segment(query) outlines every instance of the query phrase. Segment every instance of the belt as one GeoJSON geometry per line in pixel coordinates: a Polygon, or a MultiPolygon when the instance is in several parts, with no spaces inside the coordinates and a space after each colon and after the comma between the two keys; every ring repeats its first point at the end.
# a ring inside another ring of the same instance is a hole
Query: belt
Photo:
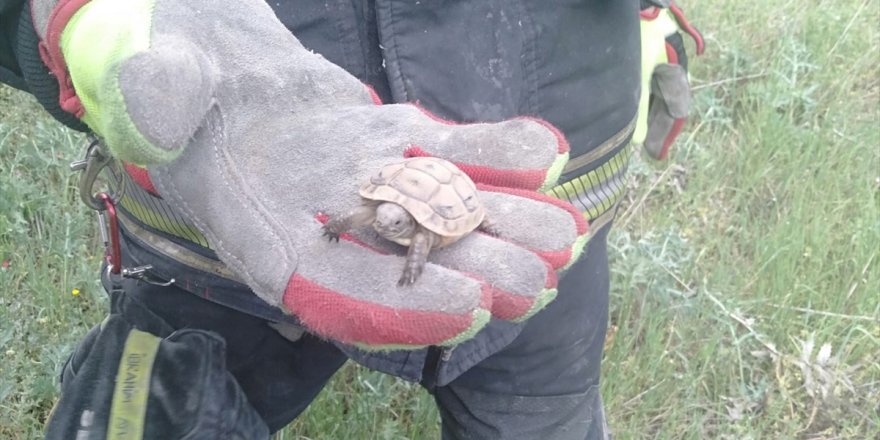
{"type": "Polygon", "coordinates": [[[122,262],[123,267],[148,267],[147,271],[149,278],[166,286],[170,285],[201,297],[207,300],[269,321],[300,326],[299,322],[294,316],[286,314],[278,308],[267,303],[258,297],[219,260],[205,255],[140,225],[123,210],[119,210],[117,214],[120,226],[122,262]]]}
{"type": "Polygon", "coordinates": [[[637,119],[633,118],[630,122],[609,139],[589,152],[571,160],[564,169],[563,174],[575,174],[576,176],[550,189],[547,194],[569,202],[582,212],[583,216],[589,223],[592,230],[598,230],[613,219],[626,188],[626,173],[633,148],[630,142],[637,119]]]}

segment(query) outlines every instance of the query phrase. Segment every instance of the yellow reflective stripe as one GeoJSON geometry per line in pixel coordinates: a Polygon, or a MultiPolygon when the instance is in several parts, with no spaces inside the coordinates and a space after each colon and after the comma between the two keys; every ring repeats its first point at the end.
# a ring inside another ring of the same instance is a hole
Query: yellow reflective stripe
{"type": "Polygon", "coordinates": [[[622,168],[624,164],[628,162],[629,158],[630,158],[632,149],[627,145],[621,153],[617,154],[611,158],[607,164],[609,167],[610,174],[614,174],[622,168]]]}
{"type": "MultiPolygon", "coordinates": [[[[166,202],[148,193],[132,180],[128,173],[123,173],[125,189],[124,195],[118,204],[140,222],[156,230],[199,245],[206,248],[210,248],[208,241],[195,226],[184,219],[168,206],[166,202]]],[[[114,186],[114,190],[119,191],[114,186]]]]}
{"type": "Polygon", "coordinates": [[[570,182],[575,189],[575,194],[582,193],[586,193],[595,186],[595,182],[591,180],[587,182],[583,177],[587,176],[592,175],[592,172],[578,178],[574,179],[570,182]]]}
{"type": "Polygon", "coordinates": [[[108,423],[107,440],[142,440],[144,431],[144,420],[149,392],[151,373],[153,365],[160,342],[159,338],[148,333],[133,329],[127,338],[117,372],[114,391],[108,423]]]}
{"type": "Polygon", "coordinates": [[[242,280],[238,278],[222,262],[204,256],[148,230],[142,227],[136,222],[130,219],[125,212],[119,211],[119,220],[128,232],[142,241],[142,244],[152,251],[160,254],[178,263],[227,279],[244,284],[242,280]]]}
{"type": "Polygon", "coordinates": [[[597,207],[593,206],[595,207],[589,209],[583,213],[585,219],[590,220],[597,217],[601,214],[601,210],[597,207]]]}
{"type": "Polygon", "coordinates": [[[616,148],[628,138],[633,132],[636,121],[635,115],[630,122],[614,135],[597,147],[586,153],[571,159],[566,165],[564,169],[564,173],[572,173],[583,167],[587,166],[604,156],[609,152],[616,148]]]}
{"type": "Polygon", "coordinates": [[[125,196],[120,201],[120,205],[126,210],[145,224],[155,229],[167,232],[166,228],[162,227],[161,223],[153,211],[147,209],[141,204],[129,197],[125,196]]]}
{"type": "Polygon", "coordinates": [[[603,215],[614,207],[625,192],[625,182],[622,176],[615,177],[627,164],[632,154],[632,144],[628,144],[606,162],[595,169],[569,181],[552,188],[548,193],[558,198],[566,200],[582,211],[585,218],[591,221],[603,215]]]}
{"type": "Polygon", "coordinates": [[[602,195],[602,210],[603,212],[609,209],[611,205],[611,200],[614,196],[613,189],[613,183],[612,178],[614,177],[613,173],[609,172],[610,167],[608,163],[607,163],[600,167],[601,176],[600,178],[604,184],[601,189],[602,195]]]}
{"type": "Polygon", "coordinates": [[[563,199],[567,198],[567,196],[566,192],[561,185],[553,188],[551,188],[554,197],[561,199],[563,199]]]}
{"type": "Polygon", "coordinates": [[[163,215],[145,206],[133,198],[125,196],[120,202],[120,205],[134,217],[146,225],[159,231],[194,243],[206,248],[210,248],[206,238],[194,227],[187,225],[163,215]]]}
{"type": "Polygon", "coordinates": [[[563,189],[567,197],[572,198],[570,197],[575,197],[578,192],[577,188],[574,185],[570,180],[569,182],[563,183],[561,186],[563,189]]]}
{"type": "Polygon", "coordinates": [[[601,182],[598,176],[598,170],[602,168],[600,167],[580,177],[578,180],[585,180],[589,182],[589,186],[585,185],[585,190],[589,189],[598,188],[601,182]]]}

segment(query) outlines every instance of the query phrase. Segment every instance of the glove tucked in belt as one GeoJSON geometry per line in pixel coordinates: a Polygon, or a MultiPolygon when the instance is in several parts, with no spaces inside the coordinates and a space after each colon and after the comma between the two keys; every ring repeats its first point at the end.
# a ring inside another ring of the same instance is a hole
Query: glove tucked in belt
{"type": "Polygon", "coordinates": [[[670,147],[684,126],[691,104],[690,87],[688,79],[688,60],[681,34],[682,31],[690,35],[696,43],[696,54],[701,55],[704,50],[704,44],[701,34],[686,19],[681,9],[673,1],[643,1],[641,16],[642,48],[642,87],[638,121],[633,138],[633,143],[644,147],[651,157],[661,160],[666,158],[670,147]]]}

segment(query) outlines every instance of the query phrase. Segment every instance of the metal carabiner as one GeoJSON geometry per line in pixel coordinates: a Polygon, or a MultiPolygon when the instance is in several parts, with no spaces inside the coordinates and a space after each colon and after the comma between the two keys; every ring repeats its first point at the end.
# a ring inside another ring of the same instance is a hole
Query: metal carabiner
{"type": "Polygon", "coordinates": [[[78,188],[82,201],[89,207],[100,212],[105,209],[105,200],[93,192],[96,181],[101,172],[106,168],[110,169],[117,183],[114,193],[110,196],[115,205],[125,192],[125,180],[122,176],[113,157],[106,153],[99,139],[92,134],[88,135],[89,143],[84,159],[73,162],[69,166],[72,171],[82,171],[78,184],[78,188]]]}
{"type": "Polygon", "coordinates": [[[113,275],[140,280],[147,283],[159,286],[169,286],[175,283],[175,278],[165,281],[157,280],[150,276],[151,265],[146,265],[129,268],[122,268],[120,227],[116,210],[116,206],[124,194],[126,180],[124,176],[125,171],[120,169],[117,163],[104,149],[99,139],[95,135],[88,135],[89,145],[83,160],[75,161],[70,164],[71,171],[82,171],[78,184],[81,199],[89,207],[96,211],[101,237],[104,247],[104,258],[107,264],[108,275],[113,275]],[[98,177],[104,169],[109,169],[117,183],[112,194],[105,191],[93,192],[98,177]]]}
{"type": "Polygon", "coordinates": [[[119,274],[122,269],[121,252],[121,246],[119,230],[119,224],[114,201],[111,198],[106,192],[102,192],[97,195],[97,199],[101,201],[102,205],[102,209],[97,211],[98,215],[99,225],[105,250],[105,260],[110,267],[110,272],[114,274],[119,274]]]}

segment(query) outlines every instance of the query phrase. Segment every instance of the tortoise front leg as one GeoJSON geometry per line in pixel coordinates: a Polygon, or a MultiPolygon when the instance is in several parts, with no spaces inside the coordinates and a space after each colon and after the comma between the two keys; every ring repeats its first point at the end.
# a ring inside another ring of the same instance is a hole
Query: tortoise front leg
{"type": "Polygon", "coordinates": [[[487,215],[482,222],[478,227],[478,230],[482,232],[491,236],[496,237],[500,236],[500,232],[495,222],[493,222],[487,215]]]}
{"type": "Polygon", "coordinates": [[[421,227],[419,227],[412,237],[408,251],[406,261],[402,275],[398,282],[398,286],[410,285],[414,283],[421,274],[427,261],[427,256],[436,240],[435,234],[421,227]]]}
{"type": "Polygon", "coordinates": [[[338,242],[340,235],[347,232],[353,228],[370,225],[375,220],[376,214],[375,205],[361,205],[351,210],[346,216],[330,219],[323,227],[324,232],[323,235],[328,237],[330,241],[335,240],[338,242]]]}

